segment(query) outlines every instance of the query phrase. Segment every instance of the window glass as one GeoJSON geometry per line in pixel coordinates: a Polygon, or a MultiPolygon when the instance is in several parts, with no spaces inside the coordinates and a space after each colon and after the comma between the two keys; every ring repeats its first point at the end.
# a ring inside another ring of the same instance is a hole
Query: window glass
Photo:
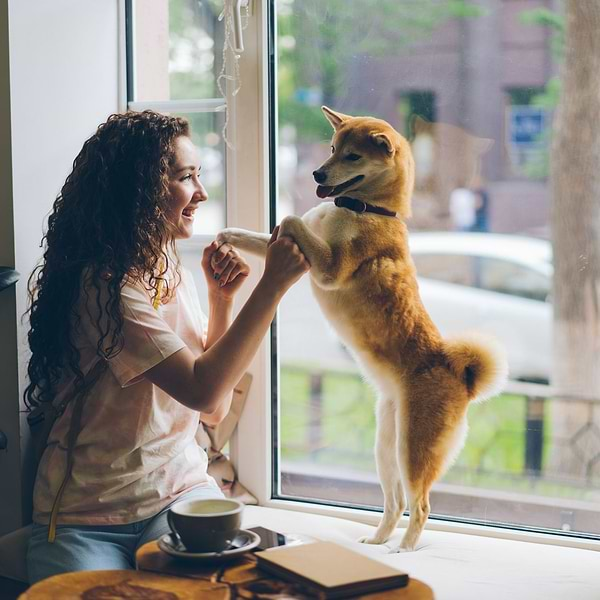
{"type": "Polygon", "coordinates": [[[148,101],[185,100],[203,98],[213,98],[218,96],[216,81],[222,65],[223,23],[217,20],[223,4],[217,0],[152,0],[151,11],[147,0],[134,0],[134,15],[135,23],[132,42],[135,59],[135,88],[137,101],[148,101]]]}
{"type": "Polygon", "coordinates": [[[193,142],[198,148],[202,170],[200,178],[209,196],[208,200],[196,214],[194,221],[194,234],[213,234],[226,226],[226,149],[222,134],[224,122],[224,112],[193,113],[179,114],[190,122],[193,142]]]}
{"type": "Polygon", "coordinates": [[[504,260],[481,257],[478,259],[480,267],[479,273],[480,287],[490,291],[517,296],[524,298],[541,301],[546,301],[550,293],[549,286],[550,282],[547,277],[529,268],[504,260]]]}
{"type": "MultiPolygon", "coordinates": [[[[432,514],[473,521],[600,535],[598,491],[600,484],[600,370],[597,327],[600,303],[600,260],[596,214],[599,192],[592,184],[598,167],[591,141],[600,131],[593,109],[577,77],[590,77],[600,86],[600,71],[590,64],[588,70],[574,69],[574,64],[588,64],[590,47],[576,42],[589,24],[579,3],[550,3],[543,0],[470,1],[354,0],[279,0],[272,2],[277,24],[275,43],[276,160],[277,180],[275,222],[288,214],[301,215],[319,203],[312,173],[330,156],[331,127],[320,111],[322,104],[346,114],[384,118],[410,141],[416,165],[410,237],[431,236],[437,249],[414,254],[423,302],[436,324],[448,334],[477,330],[493,333],[507,351],[511,379],[500,395],[486,402],[469,406],[467,442],[448,472],[434,484],[431,497],[432,514]],[[537,257],[546,267],[540,272],[514,264],[514,256],[537,257]],[[488,258],[472,258],[483,245],[494,250],[488,258]],[[571,110],[556,110],[563,101],[571,110]],[[514,302],[519,297],[540,302],[514,302]],[[570,59],[580,61],[560,69],[570,59]]],[[[341,505],[382,507],[382,496],[374,461],[376,392],[362,379],[361,368],[327,321],[313,295],[306,276],[283,298],[278,319],[278,453],[275,495],[286,498],[306,498],[341,505]]]]}
{"type": "Polygon", "coordinates": [[[506,127],[508,174],[515,176],[525,176],[532,179],[544,178],[548,173],[548,144],[549,140],[548,121],[550,109],[545,103],[546,93],[544,88],[527,87],[507,88],[506,127]]]}
{"type": "Polygon", "coordinates": [[[476,284],[476,278],[475,257],[464,255],[440,254],[420,254],[414,253],[413,258],[417,271],[417,276],[454,284],[474,287],[476,284]]]}
{"type": "Polygon", "coordinates": [[[226,151],[223,136],[226,114],[225,100],[219,97],[216,83],[222,64],[224,25],[218,18],[223,4],[217,0],[153,0],[150,7],[148,0],[131,0],[128,6],[130,24],[128,61],[129,97],[129,108],[133,110],[153,109],[168,114],[175,114],[185,117],[190,123],[193,141],[198,146],[202,168],[201,179],[209,195],[209,200],[197,214],[194,223],[194,234],[214,234],[226,225],[226,151]]]}

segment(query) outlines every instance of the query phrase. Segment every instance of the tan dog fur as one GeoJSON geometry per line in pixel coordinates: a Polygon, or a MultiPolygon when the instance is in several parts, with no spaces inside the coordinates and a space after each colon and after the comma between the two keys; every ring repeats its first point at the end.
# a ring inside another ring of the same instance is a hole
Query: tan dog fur
{"type": "MultiPolygon", "coordinates": [[[[410,215],[410,203],[414,182],[414,164],[408,142],[385,121],[366,117],[350,117],[323,107],[324,114],[333,126],[332,155],[318,170],[328,187],[319,186],[321,195],[347,195],[397,213],[398,217],[356,212],[325,202],[307,212],[302,218],[291,216],[282,220],[279,235],[292,236],[311,264],[310,274],[313,291],[324,313],[353,354],[378,394],[377,410],[376,463],[384,495],[384,515],[373,537],[361,541],[377,544],[383,544],[394,531],[408,503],[410,514],[409,524],[401,543],[394,551],[414,549],[430,512],[429,491],[462,447],[466,431],[466,412],[470,401],[491,396],[501,390],[506,377],[506,362],[502,352],[492,340],[474,337],[450,341],[443,339],[423,307],[419,294],[414,265],[409,253],[407,228],[403,220],[410,215]],[[342,190],[331,189],[359,176],[364,178],[342,190]],[[359,155],[359,160],[348,160],[349,154],[359,155]]],[[[219,234],[219,240],[264,256],[269,236],[236,229],[227,229],[219,234]]]]}

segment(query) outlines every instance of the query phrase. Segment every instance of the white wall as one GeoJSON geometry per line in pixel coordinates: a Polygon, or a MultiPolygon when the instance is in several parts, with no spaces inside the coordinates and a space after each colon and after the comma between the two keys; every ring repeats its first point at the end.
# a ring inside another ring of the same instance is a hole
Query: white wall
{"type": "MultiPolygon", "coordinates": [[[[9,33],[14,233],[16,268],[23,275],[17,289],[17,312],[19,316],[27,309],[26,278],[41,256],[40,242],[46,217],[84,141],[108,115],[121,109],[119,80],[120,0],[9,0],[9,33]]],[[[26,362],[25,343],[26,327],[19,324],[19,350],[20,390],[22,393],[26,362]]],[[[17,481],[8,501],[14,502],[13,515],[21,501],[17,481]]],[[[0,531],[11,529],[20,524],[2,522],[3,514],[10,512],[4,509],[0,514],[0,531]]],[[[22,438],[26,438],[27,430],[21,425],[22,438]]],[[[23,504],[27,512],[28,498],[22,498],[23,504]]]]}

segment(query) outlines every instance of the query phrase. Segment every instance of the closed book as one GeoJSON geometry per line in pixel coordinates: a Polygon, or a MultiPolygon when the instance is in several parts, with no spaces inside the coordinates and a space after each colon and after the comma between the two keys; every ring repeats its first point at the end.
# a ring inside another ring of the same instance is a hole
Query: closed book
{"type": "Polygon", "coordinates": [[[288,547],[284,546],[255,553],[260,568],[283,579],[315,588],[326,598],[337,598],[373,592],[389,588],[406,586],[408,582],[408,575],[383,563],[360,554],[336,543],[318,542],[288,547]]]}

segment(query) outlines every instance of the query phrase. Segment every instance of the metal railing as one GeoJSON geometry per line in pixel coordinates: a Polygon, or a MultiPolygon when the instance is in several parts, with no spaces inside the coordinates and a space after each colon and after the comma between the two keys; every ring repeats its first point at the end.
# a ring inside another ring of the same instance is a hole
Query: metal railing
{"type": "MultiPolygon", "coordinates": [[[[516,381],[509,381],[502,394],[520,397],[524,403],[523,420],[518,431],[506,432],[499,423],[498,429],[483,447],[478,448],[479,464],[474,467],[477,471],[491,473],[484,465],[497,449],[500,436],[522,436],[519,445],[523,453],[520,462],[522,466],[519,473],[505,471],[504,475],[530,480],[545,480],[570,486],[591,488],[600,482],[600,398],[566,398],[548,385],[516,381]],[[552,407],[559,407],[562,402],[562,410],[578,414],[567,430],[556,436],[552,430],[552,407]],[[556,458],[556,456],[570,457],[570,464],[576,464],[576,469],[561,469],[556,458]]],[[[356,371],[341,371],[292,365],[282,365],[282,383],[290,375],[304,379],[305,399],[295,401],[304,403],[306,428],[303,436],[295,435],[295,443],[287,442],[284,430],[281,441],[283,449],[305,455],[308,461],[316,460],[325,453],[335,454],[335,440],[326,439],[325,430],[329,417],[324,401],[325,389],[329,381],[344,379],[353,384],[355,397],[352,405],[363,411],[365,405],[373,408],[374,394],[356,371]]],[[[362,449],[355,453],[356,460],[365,459],[362,449]]],[[[284,415],[287,400],[283,392],[281,401],[284,415]]],[[[344,450],[345,459],[349,459],[348,451],[344,450]]],[[[368,451],[372,456],[372,445],[368,451]]]]}

